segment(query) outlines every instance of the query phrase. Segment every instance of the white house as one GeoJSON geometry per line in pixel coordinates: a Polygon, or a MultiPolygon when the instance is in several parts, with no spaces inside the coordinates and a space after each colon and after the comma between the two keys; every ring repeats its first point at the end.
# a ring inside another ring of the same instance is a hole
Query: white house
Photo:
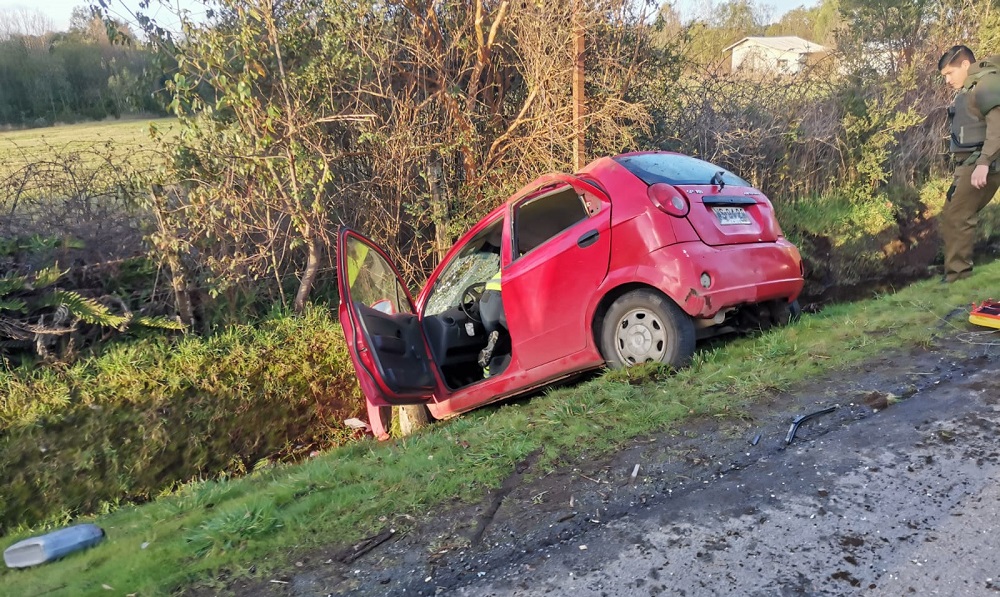
{"type": "Polygon", "coordinates": [[[731,52],[731,68],[733,72],[744,69],[792,74],[799,72],[805,66],[830,53],[830,48],[793,36],[780,36],[778,37],[746,37],[727,47],[723,52],[731,52]]]}

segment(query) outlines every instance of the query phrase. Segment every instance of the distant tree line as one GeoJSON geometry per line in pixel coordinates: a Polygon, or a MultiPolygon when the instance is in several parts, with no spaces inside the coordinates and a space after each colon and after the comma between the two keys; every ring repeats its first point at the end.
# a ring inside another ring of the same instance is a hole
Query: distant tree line
{"type": "Polygon", "coordinates": [[[135,114],[164,113],[163,101],[155,94],[163,88],[164,70],[155,53],[136,39],[127,26],[113,22],[107,24],[84,8],[76,8],[67,32],[52,32],[43,18],[34,18],[27,11],[8,11],[0,13],[0,125],[27,126],[44,126],[59,122],[71,122],[135,114]]]}

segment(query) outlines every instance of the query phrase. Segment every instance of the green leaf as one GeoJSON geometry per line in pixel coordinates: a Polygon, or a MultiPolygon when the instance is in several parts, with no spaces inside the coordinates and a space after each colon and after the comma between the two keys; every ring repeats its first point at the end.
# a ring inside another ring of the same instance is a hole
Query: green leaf
{"type": "Polygon", "coordinates": [[[41,289],[53,285],[66,272],[63,272],[58,269],[58,265],[54,265],[54,266],[40,270],[35,274],[35,278],[32,285],[34,289],[41,289]]]}
{"type": "Polygon", "coordinates": [[[74,315],[85,322],[100,326],[120,328],[129,322],[129,318],[113,314],[106,306],[93,299],[84,297],[75,292],[57,289],[42,299],[41,304],[48,306],[64,306],[74,315]]]}
{"type": "Polygon", "coordinates": [[[133,319],[130,323],[145,327],[160,329],[180,331],[184,331],[187,326],[175,320],[165,317],[151,317],[141,316],[133,319]]]}
{"type": "Polygon", "coordinates": [[[19,276],[8,276],[6,277],[0,278],[0,297],[10,294],[17,291],[25,290],[26,286],[26,278],[19,276]]]}
{"type": "Polygon", "coordinates": [[[0,311],[12,311],[20,313],[27,313],[27,306],[24,300],[18,299],[0,299],[0,311]]]}

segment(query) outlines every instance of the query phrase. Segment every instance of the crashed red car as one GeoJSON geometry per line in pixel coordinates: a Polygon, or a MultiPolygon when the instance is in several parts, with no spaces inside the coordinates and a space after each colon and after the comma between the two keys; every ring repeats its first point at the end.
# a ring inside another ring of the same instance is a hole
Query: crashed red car
{"type": "Polygon", "coordinates": [[[726,331],[785,323],[794,314],[804,278],[799,250],[783,236],[768,197],[734,174],[697,158],[666,152],[641,152],[597,159],[575,174],[547,174],[530,183],[480,221],[455,243],[414,301],[384,250],[354,231],[343,229],[338,238],[339,316],[368,409],[373,434],[385,439],[392,405],[424,404],[434,418],[443,419],[598,368],[656,361],[680,368],[689,362],[698,339],[726,331]],[[477,360],[488,339],[478,310],[483,287],[499,269],[502,273],[502,300],[510,339],[503,354],[494,355],[487,371],[477,360]]]}

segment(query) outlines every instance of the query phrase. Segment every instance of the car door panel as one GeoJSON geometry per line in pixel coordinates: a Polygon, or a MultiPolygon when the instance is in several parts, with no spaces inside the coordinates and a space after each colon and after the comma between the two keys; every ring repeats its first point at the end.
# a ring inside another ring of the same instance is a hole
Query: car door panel
{"type": "Polygon", "coordinates": [[[422,404],[443,394],[441,385],[434,372],[433,362],[409,293],[403,285],[396,269],[382,250],[369,240],[345,227],[338,236],[338,285],[341,297],[340,318],[351,357],[356,369],[361,387],[370,405],[376,407],[389,405],[422,404]]]}
{"type": "Polygon", "coordinates": [[[416,316],[411,314],[387,314],[357,302],[355,306],[365,336],[370,340],[372,351],[379,357],[373,361],[388,388],[397,394],[407,394],[431,392],[435,389],[433,374],[428,367],[428,358],[421,358],[420,354],[424,349],[420,323],[416,316]]]}
{"type": "MultiPolygon", "coordinates": [[[[606,197],[574,185],[578,193],[586,198],[588,215],[509,264],[503,271],[503,296],[514,353],[522,368],[529,369],[565,358],[594,344],[587,313],[591,297],[607,274],[611,247],[611,203],[606,197]]],[[[511,208],[515,218],[518,204],[511,208]]]]}

